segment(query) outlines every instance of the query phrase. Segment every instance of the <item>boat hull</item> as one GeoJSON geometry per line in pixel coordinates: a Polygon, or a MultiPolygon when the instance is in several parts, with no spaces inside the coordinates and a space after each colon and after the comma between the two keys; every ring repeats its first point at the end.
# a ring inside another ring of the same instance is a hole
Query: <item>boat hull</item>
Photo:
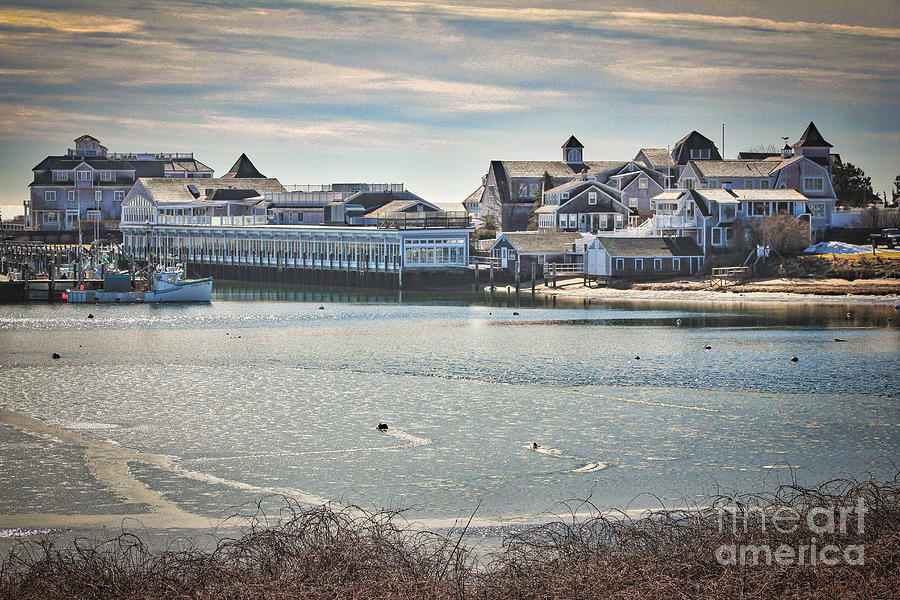
{"type": "Polygon", "coordinates": [[[72,304],[85,303],[140,303],[149,302],[153,303],[164,302],[210,302],[213,282],[212,277],[207,279],[188,281],[180,281],[170,287],[158,290],[138,291],[73,290],[68,291],[67,302],[72,304]]]}

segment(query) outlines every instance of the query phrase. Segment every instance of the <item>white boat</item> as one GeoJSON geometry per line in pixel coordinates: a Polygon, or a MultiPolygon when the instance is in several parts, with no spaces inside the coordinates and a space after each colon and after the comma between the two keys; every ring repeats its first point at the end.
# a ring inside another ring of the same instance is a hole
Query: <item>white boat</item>
{"type": "Polygon", "coordinates": [[[109,275],[104,278],[104,288],[97,290],[67,290],[64,299],[69,303],[129,303],[152,302],[210,302],[213,281],[212,277],[193,280],[183,280],[184,269],[179,265],[175,267],[168,267],[153,273],[148,286],[142,290],[131,290],[131,277],[126,275],[109,275]]]}

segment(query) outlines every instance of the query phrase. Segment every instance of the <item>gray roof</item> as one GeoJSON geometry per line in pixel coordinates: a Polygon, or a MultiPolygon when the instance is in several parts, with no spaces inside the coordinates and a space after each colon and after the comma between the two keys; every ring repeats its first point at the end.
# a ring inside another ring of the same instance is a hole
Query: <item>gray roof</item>
{"type": "Polygon", "coordinates": [[[223,177],[236,179],[245,178],[250,179],[265,178],[265,176],[259,172],[247,156],[243,153],[242,153],[228,172],[223,177]]]}
{"type": "Polygon", "coordinates": [[[800,139],[792,146],[796,147],[833,147],[831,144],[824,140],[813,122],[810,122],[800,139]]]}
{"type": "Polygon", "coordinates": [[[586,161],[582,164],[571,165],[561,161],[499,161],[510,177],[529,177],[540,178],[546,172],[555,177],[574,177],[580,173],[583,168],[587,168],[589,174],[606,172],[626,164],[629,161],[586,161]]]}
{"type": "Polygon", "coordinates": [[[703,252],[692,238],[684,237],[673,238],[667,237],[648,237],[634,238],[612,237],[597,237],[599,241],[611,256],[638,257],[703,256],[703,252]]]}
{"type": "Polygon", "coordinates": [[[570,246],[574,241],[583,237],[580,233],[572,232],[553,232],[549,233],[539,232],[511,232],[502,234],[519,253],[523,254],[546,253],[564,253],[570,250],[570,246]]]}
{"type": "Polygon", "coordinates": [[[780,165],[774,161],[760,160],[730,160],[709,160],[691,161],[695,172],[705,178],[728,177],[736,178],[753,177],[767,177],[780,165]]]}
{"type": "Polygon", "coordinates": [[[198,191],[201,199],[205,200],[209,190],[231,189],[244,190],[254,190],[259,196],[266,193],[285,192],[284,188],[277,179],[271,178],[260,179],[256,178],[245,179],[237,178],[213,178],[209,179],[191,178],[170,178],[156,177],[152,178],[140,178],[139,181],[156,203],[169,202],[193,202],[197,200],[187,187],[193,185],[198,191]]]}
{"type": "Polygon", "coordinates": [[[584,148],[583,143],[582,145],[573,134],[562,146],[562,148],[584,148]]]}
{"type": "Polygon", "coordinates": [[[673,166],[674,162],[668,150],[661,148],[642,148],[639,153],[642,152],[652,164],[647,165],[648,167],[663,166],[673,166]]]}
{"type": "Polygon", "coordinates": [[[466,198],[463,202],[463,204],[468,205],[477,204],[481,202],[482,196],[484,192],[484,185],[480,186],[466,198]]]}

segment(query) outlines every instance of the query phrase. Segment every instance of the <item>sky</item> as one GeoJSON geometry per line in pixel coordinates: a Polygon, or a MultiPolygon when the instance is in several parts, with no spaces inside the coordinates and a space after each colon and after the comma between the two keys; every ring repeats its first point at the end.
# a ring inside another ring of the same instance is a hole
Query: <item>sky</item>
{"type": "Polygon", "coordinates": [[[474,0],[462,1],[355,0],[216,2],[171,0],[131,2],[0,2],[0,201],[4,218],[21,211],[34,166],[47,155],[65,153],[79,134],[92,134],[113,152],[191,152],[221,176],[244,151],[261,172],[286,184],[349,182],[401,182],[418,195],[436,202],[461,201],[479,186],[491,160],[559,160],[562,144],[572,133],[585,145],[585,160],[630,160],[641,147],[667,147],[694,129],[720,144],[725,123],[725,158],[734,158],[739,150],[796,141],[811,120],[845,161],[861,166],[872,179],[875,191],[890,190],[900,165],[900,2],[886,1],[629,1],[623,2],[474,0]]]}

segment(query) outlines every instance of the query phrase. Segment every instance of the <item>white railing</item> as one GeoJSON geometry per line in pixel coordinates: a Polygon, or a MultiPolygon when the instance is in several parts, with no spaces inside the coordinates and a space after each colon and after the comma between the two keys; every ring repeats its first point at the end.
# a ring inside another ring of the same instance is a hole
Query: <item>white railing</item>
{"type": "Polygon", "coordinates": [[[234,226],[261,225],[267,223],[267,216],[263,215],[229,216],[200,216],[178,215],[157,215],[153,224],[166,225],[195,225],[218,226],[234,226]]]}
{"type": "Polygon", "coordinates": [[[653,229],[676,228],[695,228],[700,226],[697,218],[678,215],[653,215],[653,229]]]}

